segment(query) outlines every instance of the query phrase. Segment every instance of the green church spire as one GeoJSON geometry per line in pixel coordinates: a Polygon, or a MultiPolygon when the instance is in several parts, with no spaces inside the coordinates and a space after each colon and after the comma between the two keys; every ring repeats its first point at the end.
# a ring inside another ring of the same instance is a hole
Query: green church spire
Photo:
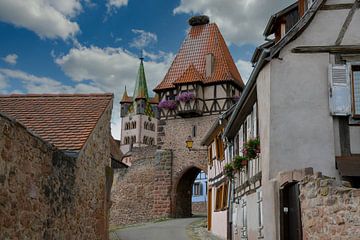
{"type": "Polygon", "coordinates": [[[147,85],[146,80],[144,67],[143,62],[144,58],[142,57],[139,59],[141,60],[137,76],[135,88],[133,97],[134,99],[135,100],[140,99],[144,99],[148,100],[149,99],[147,85]]]}

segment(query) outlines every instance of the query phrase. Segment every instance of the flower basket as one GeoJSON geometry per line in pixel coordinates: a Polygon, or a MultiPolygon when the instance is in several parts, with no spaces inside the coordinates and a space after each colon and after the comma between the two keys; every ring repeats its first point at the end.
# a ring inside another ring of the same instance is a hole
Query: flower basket
{"type": "Polygon", "coordinates": [[[162,100],[158,105],[159,108],[162,109],[175,110],[177,106],[176,101],[172,100],[162,100]]]}
{"type": "Polygon", "coordinates": [[[260,152],[260,143],[259,139],[255,138],[257,139],[250,139],[245,145],[243,151],[244,157],[245,155],[248,159],[252,159],[257,158],[260,152]]]}
{"type": "Polygon", "coordinates": [[[233,164],[234,169],[239,170],[240,170],[246,166],[247,166],[248,160],[248,158],[244,156],[240,156],[236,155],[234,159],[233,164]]]}
{"type": "Polygon", "coordinates": [[[195,99],[195,97],[194,93],[190,92],[184,92],[180,93],[180,94],[176,96],[176,100],[182,102],[188,102],[194,99],[195,99]]]}
{"type": "Polygon", "coordinates": [[[231,179],[234,177],[234,169],[232,164],[228,163],[226,165],[225,163],[224,170],[224,175],[231,179]]]}

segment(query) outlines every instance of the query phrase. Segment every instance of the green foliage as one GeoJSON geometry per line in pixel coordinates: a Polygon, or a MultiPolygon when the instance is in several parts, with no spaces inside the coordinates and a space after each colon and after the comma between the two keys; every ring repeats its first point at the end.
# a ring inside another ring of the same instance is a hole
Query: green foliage
{"type": "Polygon", "coordinates": [[[227,163],[226,165],[225,163],[224,169],[224,173],[228,178],[232,179],[234,176],[234,172],[233,174],[234,169],[232,164],[231,163],[227,163]]]}
{"type": "Polygon", "coordinates": [[[243,152],[244,156],[245,156],[249,159],[253,159],[257,157],[260,152],[260,141],[257,137],[256,139],[250,139],[244,146],[243,152]]]}
{"type": "Polygon", "coordinates": [[[242,156],[236,155],[238,156],[235,156],[233,163],[233,165],[234,169],[239,170],[241,170],[244,166],[245,163],[247,163],[248,159],[246,156],[242,156]]]}

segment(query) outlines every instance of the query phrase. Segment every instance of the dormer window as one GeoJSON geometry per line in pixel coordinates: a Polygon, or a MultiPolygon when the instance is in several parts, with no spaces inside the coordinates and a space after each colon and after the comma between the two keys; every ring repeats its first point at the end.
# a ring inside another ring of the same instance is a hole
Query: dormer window
{"type": "Polygon", "coordinates": [[[212,73],[213,74],[215,62],[214,55],[210,53],[205,56],[206,60],[205,71],[206,77],[211,77],[212,73]]]}

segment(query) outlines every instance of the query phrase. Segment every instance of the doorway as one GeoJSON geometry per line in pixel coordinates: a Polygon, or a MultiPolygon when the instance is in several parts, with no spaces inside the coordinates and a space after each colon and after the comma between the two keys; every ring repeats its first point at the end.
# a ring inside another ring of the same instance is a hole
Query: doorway
{"type": "Polygon", "coordinates": [[[302,234],[301,213],[299,195],[300,194],[299,189],[299,185],[296,181],[295,183],[290,183],[284,186],[284,188],[280,190],[280,219],[281,239],[284,240],[302,240],[302,234]]]}

